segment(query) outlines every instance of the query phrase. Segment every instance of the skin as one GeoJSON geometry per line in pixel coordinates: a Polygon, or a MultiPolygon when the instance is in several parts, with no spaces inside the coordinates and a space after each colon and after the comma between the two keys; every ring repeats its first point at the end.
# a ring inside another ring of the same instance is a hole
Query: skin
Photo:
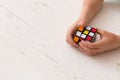
{"type": "Polygon", "coordinates": [[[84,41],[82,41],[78,44],[76,44],[73,40],[73,34],[74,34],[76,30],[78,25],[88,25],[89,23],[99,11],[101,9],[103,2],[103,0],[83,0],[83,4],[79,19],[70,27],[69,28],[67,32],[66,41],[71,45],[77,48],[84,53],[88,55],[95,55],[95,54],[104,52],[112,50],[120,47],[120,35],[117,35],[113,33],[109,32],[99,28],[97,28],[98,32],[98,35],[99,33],[101,37],[100,40],[92,43],[84,41]]]}

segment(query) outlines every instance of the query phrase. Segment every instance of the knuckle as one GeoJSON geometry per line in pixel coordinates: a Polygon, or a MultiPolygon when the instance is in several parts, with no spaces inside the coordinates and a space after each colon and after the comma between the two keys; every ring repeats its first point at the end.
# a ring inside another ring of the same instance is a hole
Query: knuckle
{"type": "Polygon", "coordinates": [[[96,48],[96,45],[90,45],[90,48],[96,48]]]}
{"type": "Polygon", "coordinates": [[[85,48],[85,50],[89,53],[93,52],[91,51],[93,50],[85,48]]]}

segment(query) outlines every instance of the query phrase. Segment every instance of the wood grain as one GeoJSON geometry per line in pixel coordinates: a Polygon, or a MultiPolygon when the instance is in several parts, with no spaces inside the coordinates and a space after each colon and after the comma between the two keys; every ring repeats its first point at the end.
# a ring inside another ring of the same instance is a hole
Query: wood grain
{"type": "MultiPolygon", "coordinates": [[[[68,28],[78,17],[80,12],[81,4],[82,0],[27,0],[0,0],[0,80],[119,80],[120,78],[120,49],[115,50],[105,53],[100,54],[95,56],[88,56],[75,49],[67,44],[65,41],[66,32],[68,28]]],[[[113,1],[107,0],[103,6],[102,10],[100,12],[91,23],[91,25],[100,27],[104,29],[108,30],[117,34],[120,34],[120,23],[119,25],[120,17],[120,6],[119,1],[113,1]]]]}

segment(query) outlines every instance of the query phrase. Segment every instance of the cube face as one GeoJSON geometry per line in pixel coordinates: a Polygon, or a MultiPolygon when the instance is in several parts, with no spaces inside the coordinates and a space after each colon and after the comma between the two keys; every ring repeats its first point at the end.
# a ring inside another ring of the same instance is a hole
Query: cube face
{"type": "Polygon", "coordinates": [[[97,32],[97,29],[93,28],[89,26],[79,26],[76,32],[73,40],[74,40],[74,42],[78,43],[82,41],[83,40],[87,41],[94,42],[96,38],[96,36],[95,36],[97,32]]]}

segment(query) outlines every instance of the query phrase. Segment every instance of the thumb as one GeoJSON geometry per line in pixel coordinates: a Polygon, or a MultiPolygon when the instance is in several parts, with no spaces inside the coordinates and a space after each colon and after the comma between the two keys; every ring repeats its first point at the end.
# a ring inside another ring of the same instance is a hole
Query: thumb
{"type": "Polygon", "coordinates": [[[97,28],[97,33],[101,35],[105,35],[104,34],[105,31],[103,29],[97,28]]]}

